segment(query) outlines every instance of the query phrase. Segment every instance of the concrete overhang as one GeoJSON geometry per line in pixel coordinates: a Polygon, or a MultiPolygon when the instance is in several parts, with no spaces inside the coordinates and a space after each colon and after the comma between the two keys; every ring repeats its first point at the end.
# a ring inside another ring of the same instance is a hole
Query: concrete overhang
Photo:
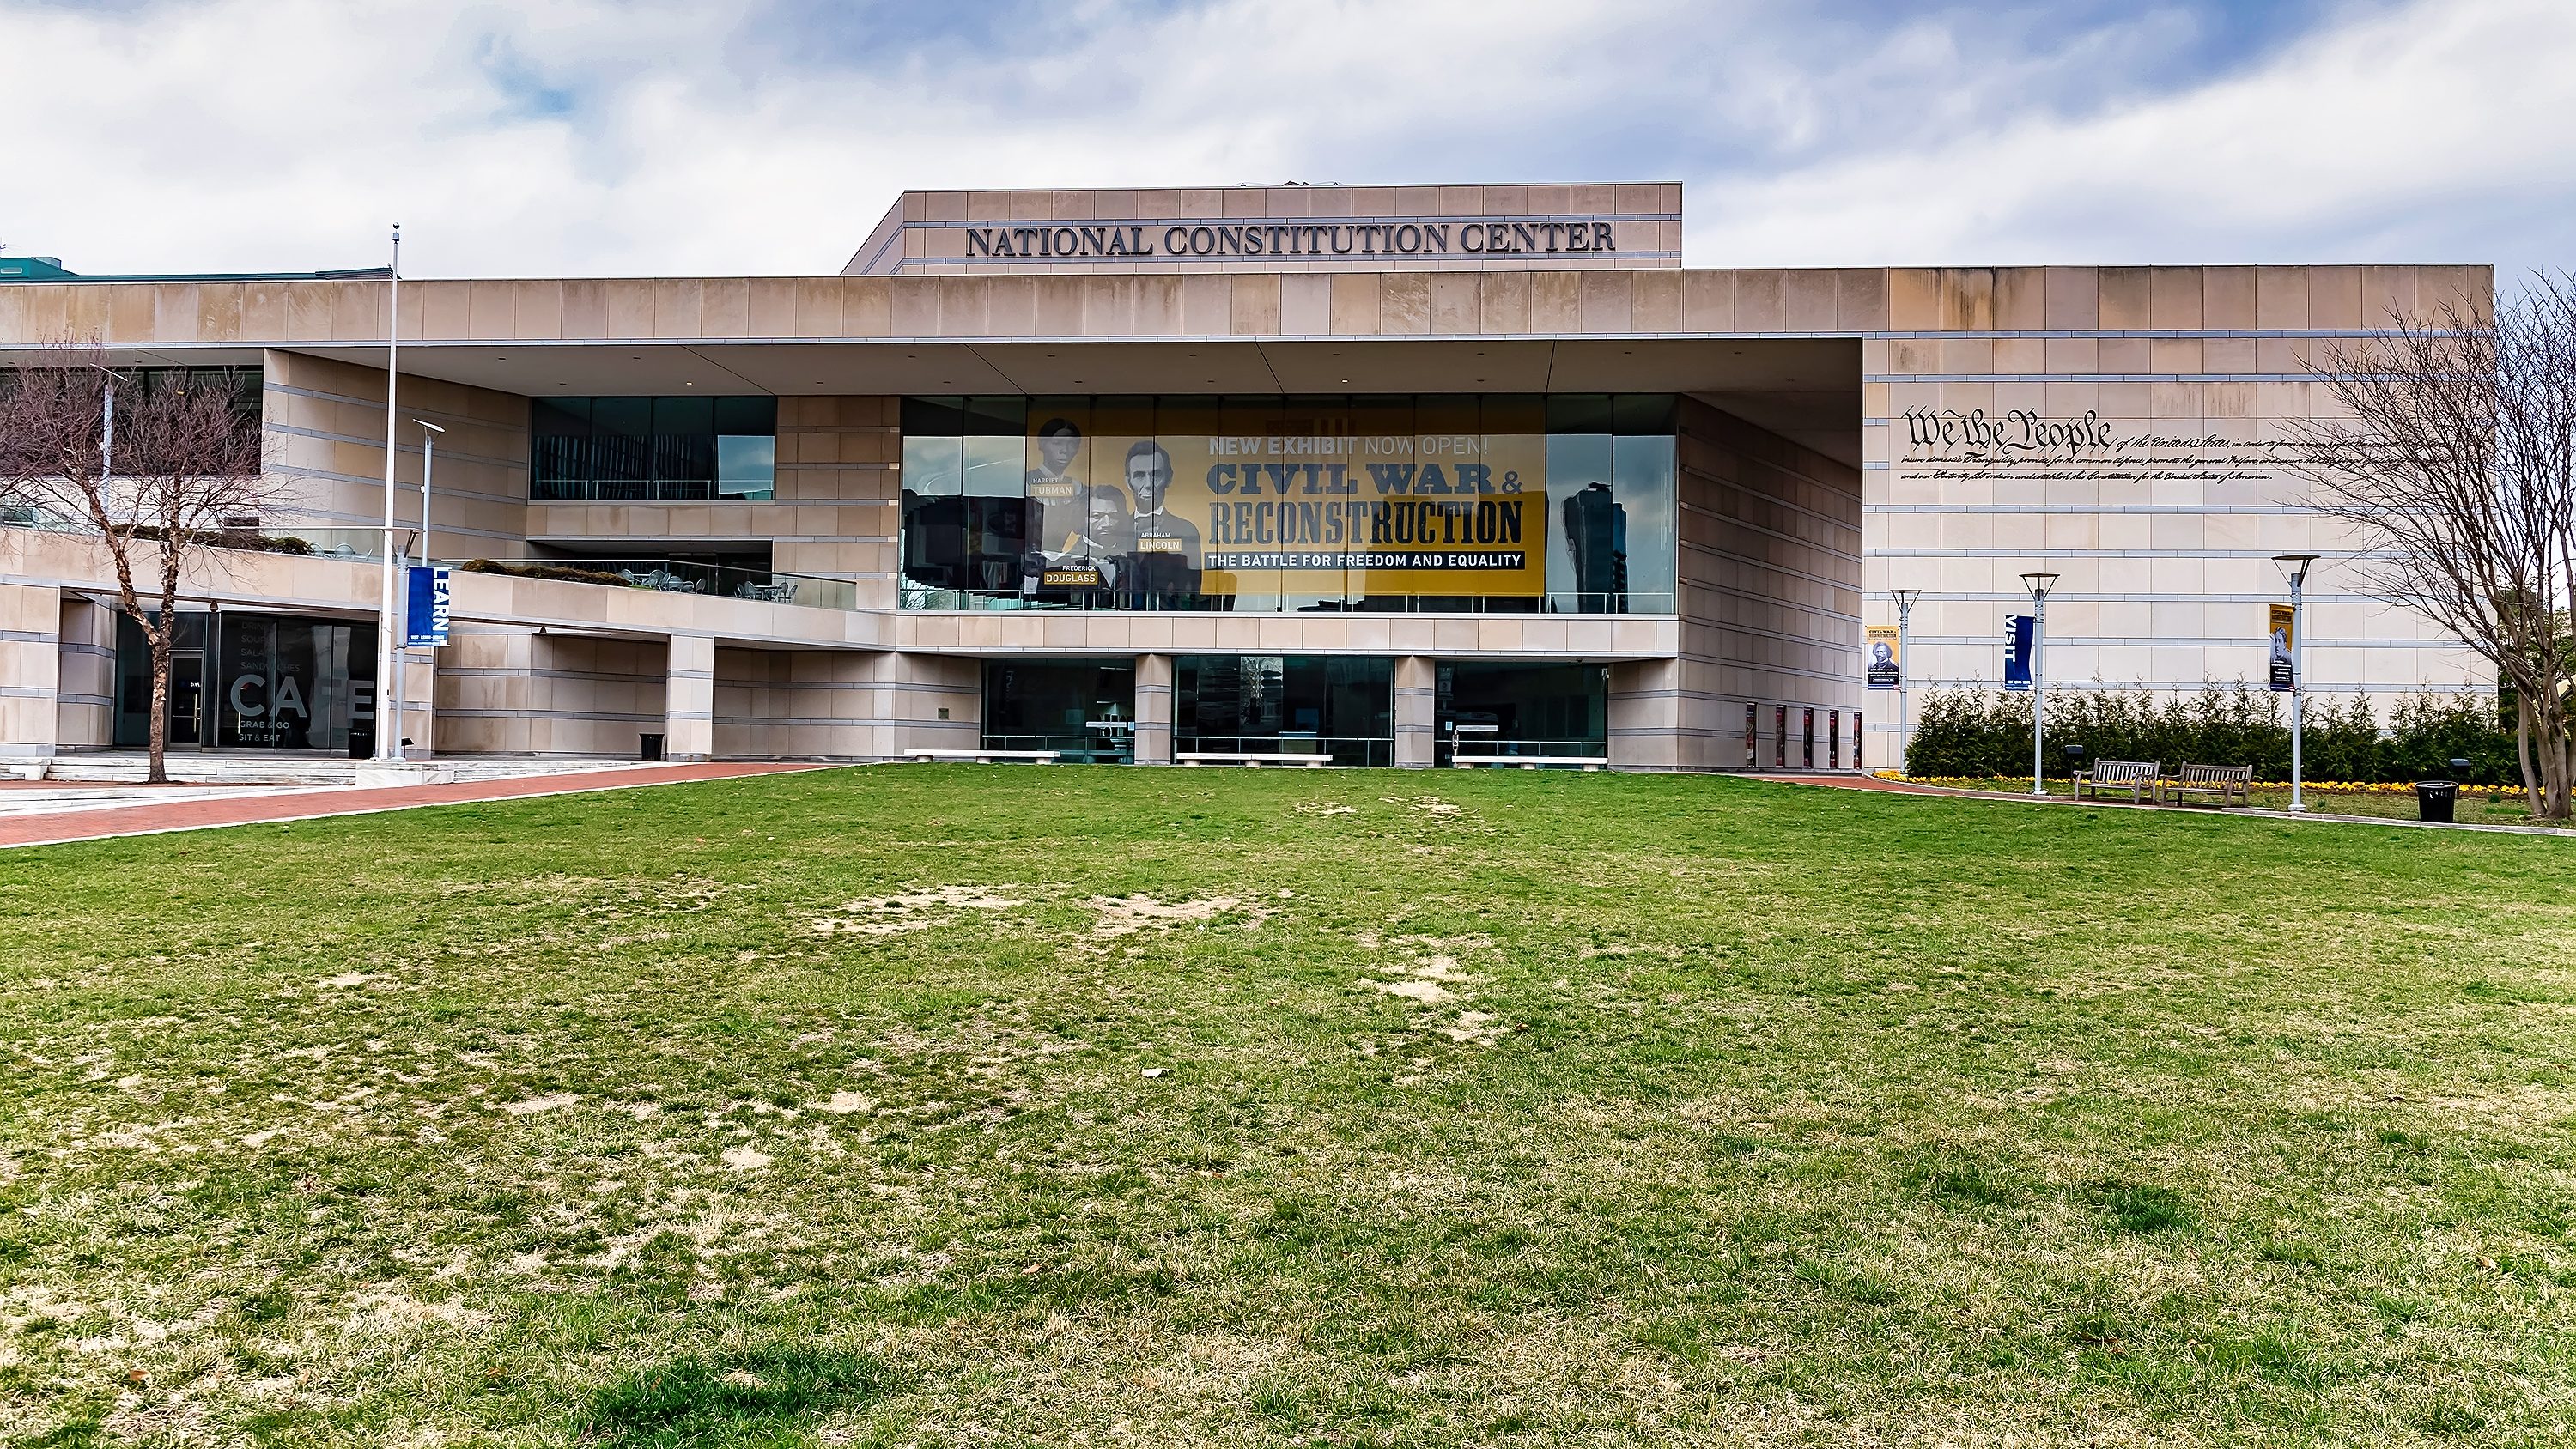
{"type": "MultiPolygon", "coordinates": [[[[993,394],[1237,394],[1686,392],[1856,466],[1861,392],[1860,343],[1852,337],[1611,337],[1579,338],[1012,339],[996,340],[441,342],[407,344],[401,351],[404,372],[524,396],[776,394],[782,396],[993,394]]],[[[290,349],[376,368],[385,362],[381,345],[306,344],[290,349]]]]}

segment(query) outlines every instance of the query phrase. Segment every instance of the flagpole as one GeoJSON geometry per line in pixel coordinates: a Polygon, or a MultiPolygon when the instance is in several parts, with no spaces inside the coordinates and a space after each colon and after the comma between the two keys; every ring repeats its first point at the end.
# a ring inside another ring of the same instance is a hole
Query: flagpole
{"type": "Polygon", "coordinates": [[[399,331],[399,265],[400,225],[392,227],[392,262],[389,278],[385,469],[383,527],[380,551],[380,608],[375,713],[377,718],[374,758],[380,762],[398,759],[401,726],[397,652],[395,515],[398,411],[397,404],[399,331]]]}

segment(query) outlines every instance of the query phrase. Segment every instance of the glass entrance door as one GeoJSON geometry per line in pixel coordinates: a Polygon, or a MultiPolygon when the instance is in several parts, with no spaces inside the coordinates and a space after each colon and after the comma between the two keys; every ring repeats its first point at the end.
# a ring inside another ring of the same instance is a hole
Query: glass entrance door
{"type": "Polygon", "coordinates": [[[186,651],[172,654],[167,740],[171,746],[203,744],[205,736],[204,658],[202,652],[186,651]]]}

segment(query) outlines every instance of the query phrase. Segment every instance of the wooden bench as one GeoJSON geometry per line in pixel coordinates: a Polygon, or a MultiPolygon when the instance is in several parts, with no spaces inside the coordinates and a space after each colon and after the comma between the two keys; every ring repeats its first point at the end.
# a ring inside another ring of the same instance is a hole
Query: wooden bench
{"type": "Polygon", "coordinates": [[[961,749],[908,748],[902,752],[906,757],[918,762],[945,761],[968,761],[979,763],[1002,761],[1023,761],[1040,764],[1056,763],[1061,752],[1051,750],[961,749]]]}
{"type": "Polygon", "coordinates": [[[2185,796],[2198,795],[2216,796],[2215,806],[2223,811],[2231,801],[2244,804],[2249,798],[2252,766],[2215,766],[2184,764],[2174,774],[2157,783],[2162,803],[2182,804],[2185,796]]]}
{"type": "Polygon", "coordinates": [[[2126,790],[2132,803],[2152,803],[2155,788],[2160,776],[2160,762],[2116,761],[2104,760],[2095,762],[2090,768],[2076,771],[2073,776],[2076,798],[2083,799],[2088,789],[2098,801],[2106,789],[2126,790]]]}
{"type": "Polygon", "coordinates": [[[1295,765],[1310,768],[1320,768],[1330,765],[1331,757],[1327,754],[1234,752],[1180,752],[1174,756],[1177,765],[1194,767],[1205,764],[1227,764],[1255,767],[1263,765],[1295,765]]]}
{"type": "Polygon", "coordinates": [[[1607,756],[1556,756],[1519,756],[1505,755],[1475,756],[1453,755],[1452,765],[1456,768],[1483,767],[1537,769],[1544,767],[1578,767],[1587,772],[1604,769],[1611,763],[1607,756]]]}

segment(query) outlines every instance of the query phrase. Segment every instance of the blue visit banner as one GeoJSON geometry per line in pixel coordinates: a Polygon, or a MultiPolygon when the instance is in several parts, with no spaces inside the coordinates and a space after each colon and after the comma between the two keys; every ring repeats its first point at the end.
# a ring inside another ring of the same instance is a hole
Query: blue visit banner
{"type": "Polygon", "coordinates": [[[405,647],[442,647],[448,644],[451,578],[450,569],[424,566],[413,566],[408,569],[408,583],[405,614],[405,647]]]}
{"type": "Polygon", "coordinates": [[[2029,690],[2032,682],[2031,668],[2034,622],[2031,615],[2008,616],[2004,638],[2004,688],[2008,690],[2029,690]]]}

